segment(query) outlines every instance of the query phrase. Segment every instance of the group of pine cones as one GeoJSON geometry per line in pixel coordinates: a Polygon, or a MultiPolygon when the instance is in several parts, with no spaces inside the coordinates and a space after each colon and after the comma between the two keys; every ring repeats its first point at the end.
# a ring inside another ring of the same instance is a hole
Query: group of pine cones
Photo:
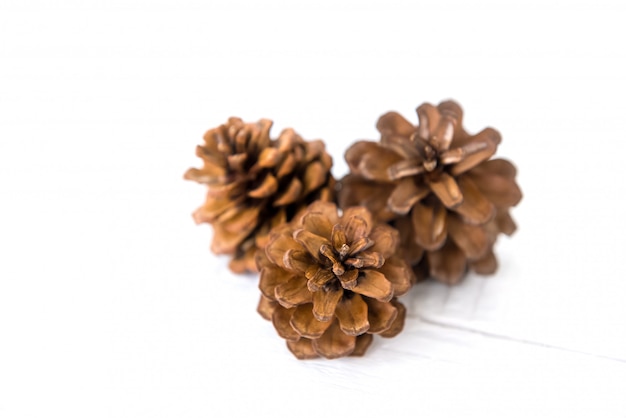
{"type": "Polygon", "coordinates": [[[184,178],[208,185],[206,201],[193,215],[197,223],[210,223],[213,228],[212,252],[230,255],[230,269],[235,273],[260,272],[259,286],[261,294],[257,311],[266,319],[271,320],[279,336],[285,339],[289,350],[299,359],[359,356],[365,353],[375,334],[392,338],[403,329],[406,310],[397,297],[406,293],[418,281],[432,278],[451,285],[459,282],[469,270],[482,274],[493,274],[498,267],[493,248],[499,233],[511,235],[517,228],[508,210],[521,200],[521,192],[515,181],[516,169],[509,161],[492,158],[501,139],[497,130],[487,128],[475,135],[468,134],[462,127],[462,110],[456,102],[446,101],[436,106],[426,103],[417,108],[418,125],[414,125],[394,111],[380,117],[376,126],[381,135],[380,142],[358,141],[344,154],[351,172],[337,183],[331,174],[332,160],[322,140],[306,141],[291,129],[284,129],[275,140],[270,137],[271,120],[263,119],[255,123],[246,123],[236,117],[207,132],[196,153],[203,161],[203,167],[188,169],[184,178]]]}

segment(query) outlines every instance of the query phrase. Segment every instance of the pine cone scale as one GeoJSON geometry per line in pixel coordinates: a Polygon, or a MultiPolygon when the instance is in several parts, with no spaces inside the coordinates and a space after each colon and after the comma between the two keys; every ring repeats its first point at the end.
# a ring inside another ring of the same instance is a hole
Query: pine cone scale
{"type": "Polygon", "coordinates": [[[306,287],[306,279],[302,277],[296,276],[274,288],[274,296],[278,303],[286,308],[291,308],[299,305],[314,302],[311,294],[306,287]]]}
{"type": "Polygon", "coordinates": [[[439,110],[432,105],[428,103],[424,103],[417,108],[416,111],[418,118],[419,123],[417,130],[419,138],[426,139],[430,138],[430,133],[439,123],[440,118],[440,114],[439,110]]]}
{"type": "MultiPolygon", "coordinates": [[[[323,213],[319,212],[310,212],[302,217],[302,223],[304,227],[307,230],[320,237],[331,236],[333,231],[333,226],[331,222],[323,213]]],[[[329,245],[331,243],[327,241],[329,245]]]]}
{"type": "Polygon", "coordinates": [[[289,154],[283,158],[277,165],[276,178],[281,179],[286,178],[289,174],[293,173],[298,163],[298,162],[293,154],[289,154]]]}
{"type": "Polygon", "coordinates": [[[518,204],[522,198],[522,194],[520,189],[513,179],[507,176],[498,174],[490,174],[487,172],[472,173],[468,173],[468,178],[472,181],[483,195],[497,207],[504,208],[512,207],[518,204]]]}
{"type": "Polygon", "coordinates": [[[457,176],[475,167],[481,163],[486,161],[494,155],[501,140],[500,134],[495,130],[491,128],[488,128],[477,134],[471,145],[478,144],[484,144],[484,147],[476,152],[468,154],[463,160],[451,166],[450,174],[454,176],[457,176]]]}
{"type": "Polygon", "coordinates": [[[517,228],[516,224],[512,218],[508,211],[498,211],[495,220],[498,227],[501,232],[505,234],[510,236],[515,232],[517,228]]]}
{"type": "Polygon", "coordinates": [[[387,201],[387,205],[394,213],[401,214],[407,214],[415,204],[427,196],[430,192],[430,188],[423,186],[424,185],[418,186],[412,178],[403,178],[394,189],[387,201]]]}
{"type": "Polygon", "coordinates": [[[299,229],[294,232],[293,235],[294,240],[300,244],[318,261],[323,261],[324,257],[321,252],[321,249],[332,246],[329,240],[310,231],[305,229],[299,229]]]}
{"type": "Polygon", "coordinates": [[[398,262],[398,258],[388,258],[379,270],[380,272],[384,274],[387,279],[391,283],[394,290],[394,296],[401,296],[409,291],[415,278],[411,269],[405,262],[398,262]]]}
{"type": "Polygon", "coordinates": [[[397,215],[391,211],[386,204],[390,195],[393,191],[393,187],[381,187],[381,184],[387,183],[378,183],[362,178],[355,174],[349,174],[342,179],[340,184],[341,190],[338,196],[339,206],[343,208],[358,205],[363,205],[369,209],[376,219],[387,222],[397,215]]]}
{"type": "Polygon", "coordinates": [[[355,346],[353,350],[350,354],[350,356],[363,356],[371,344],[373,340],[373,336],[369,333],[365,333],[357,337],[355,341],[355,346]]]}
{"type": "Polygon", "coordinates": [[[317,353],[329,359],[334,359],[350,355],[354,351],[356,344],[356,337],[345,334],[341,329],[337,323],[337,321],[333,321],[327,332],[325,332],[320,338],[313,339],[312,343],[313,347],[317,353]]]}
{"type": "Polygon", "coordinates": [[[353,336],[357,336],[365,333],[369,329],[370,325],[368,319],[368,306],[361,296],[357,293],[353,297],[341,299],[336,308],[336,315],[340,328],[346,335],[353,336]]]}
{"type": "Polygon", "coordinates": [[[346,153],[346,160],[352,172],[357,173],[367,179],[372,180],[389,181],[388,167],[400,161],[401,157],[391,150],[379,147],[374,143],[366,141],[359,141],[352,146],[346,153]]]}
{"type": "Polygon", "coordinates": [[[297,333],[302,337],[312,339],[316,339],[322,336],[332,323],[332,321],[320,321],[315,318],[312,311],[312,304],[304,304],[296,307],[294,312],[290,319],[290,324],[297,333]]]}
{"type": "MultiPolygon", "coordinates": [[[[273,238],[270,235],[270,241],[267,246],[265,252],[270,261],[278,266],[284,268],[286,267],[283,261],[284,254],[291,250],[297,250],[299,249],[304,250],[301,246],[299,242],[294,239],[290,229],[284,228],[285,233],[276,233],[273,238]]],[[[274,231],[277,232],[283,232],[281,231],[274,231]]]]}
{"type": "Polygon", "coordinates": [[[266,198],[273,195],[277,192],[279,186],[278,182],[274,176],[269,173],[263,180],[261,184],[257,187],[247,192],[248,197],[259,199],[266,198]]]}
{"type": "Polygon", "coordinates": [[[272,266],[268,266],[261,269],[259,281],[259,288],[264,296],[276,302],[275,295],[275,289],[279,286],[287,282],[295,276],[292,273],[283,269],[277,268],[272,266]]]}
{"type": "Polygon", "coordinates": [[[271,321],[280,337],[285,339],[288,341],[297,341],[300,339],[300,335],[289,325],[289,321],[295,311],[295,307],[290,309],[275,309],[271,317],[271,321]]]}
{"type": "Polygon", "coordinates": [[[427,252],[427,258],[432,275],[447,284],[454,284],[458,283],[465,273],[467,265],[467,259],[465,255],[453,241],[447,240],[445,244],[440,250],[436,251],[427,252]]]}
{"type": "Polygon", "coordinates": [[[456,119],[454,115],[449,112],[442,112],[439,122],[430,134],[430,141],[427,142],[438,151],[443,153],[449,149],[452,142],[454,132],[456,124],[456,119]]]}
{"type": "Polygon", "coordinates": [[[390,338],[394,337],[400,333],[403,328],[407,310],[405,306],[395,299],[393,299],[390,303],[397,310],[397,314],[391,324],[389,328],[379,333],[380,336],[386,338],[390,338]]]}
{"type": "Polygon", "coordinates": [[[487,161],[474,169],[473,169],[471,174],[477,176],[483,176],[496,175],[501,176],[510,180],[514,183],[517,174],[517,170],[515,166],[508,161],[503,159],[494,159],[487,161]]]}
{"type": "Polygon", "coordinates": [[[467,223],[474,225],[483,225],[490,221],[495,215],[495,205],[484,195],[480,191],[473,181],[467,176],[462,176],[458,179],[464,198],[464,202],[453,210],[459,213],[467,223]]]}
{"type": "Polygon", "coordinates": [[[389,329],[397,317],[398,315],[398,309],[391,304],[387,303],[382,303],[374,299],[367,299],[368,311],[368,321],[370,326],[368,331],[372,334],[379,334],[389,329]]]}
{"type": "Polygon", "coordinates": [[[276,207],[285,206],[294,203],[301,196],[303,187],[301,182],[298,178],[293,178],[282,194],[277,195],[277,199],[273,202],[273,206],[276,207]]]}
{"type": "Polygon", "coordinates": [[[245,170],[245,164],[247,161],[247,154],[243,153],[238,154],[234,154],[227,157],[227,165],[230,171],[238,171],[240,172],[245,170]]]}
{"type": "Polygon", "coordinates": [[[267,320],[271,320],[274,313],[277,309],[276,308],[277,303],[262,295],[257,306],[257,311],[263,318],[267,320]]]}
{"type": "Polygon", "coordinates": [[[415,131],[415,127],[407,120],[403,116],[396,112],[388,112],[380,117],[378,121],[376,126],[379,131],[387,133],[390,135],[396,134],[402,137],[410,137],[413,133],[415,131]]]}
{"type": "Polygon", "coordinates": [[[233,233],[227,230],[221,225],[214,226],[214,231],[213,238],[211,244],[211,250],[216,254],[229,254],[235,252],[241,241],[242,234],[238,233],[233,233]]]}
{"type": "Polygon", "coordinates": [[[497,269],[498,265],[496,257],[492,251],[488,251],[481,259],[473,261],[471,264],[473,269],[479,274],[493,274],[497,269]]]}
{"type": "Polygon", "coordinates": [[[371,270],[363,270],[362,275],[356,286],[352,289],[354,292],[380,301],[387,302],[393,297],[393,287],[383,274],[375,270],[371,270]]]}
{"type": "Polygon", "coordinates": [[[448,230],[450,237],[455,243],[465,254],[469,260],[477,260],[484,256],[486,252],[490,249],[491,244],[484,229],[478,226],[471,225],[462,221],[458,217],[452,216],[448,216],[448,230]]]}
{"type": "Polygon", "coordinates": [[[307,194],[321,186],[325,180],[323,174],[323,173],[328,171],[324,167],[320,162],[315,162],[309,164],[306,169],[303,178],[303,193],[307,194]]]}
{"type": "Polygon", "coordinates": [[[331,320],[337,308],[337,306],[343,296],[344,292],[343,288],[340,286],[332,287],[332,286],[327,289],[319,289],[313,292],[313,307],[312,312],[316,319],[323,322],[331,320]]]}
{"type": "Polygon", "coordinates": [[[378,224],[373,228],[369,234],[369,238],[372,243],[370,250],[379,253],[387,260],[394,255],[394,249],[398,248],[400,240],[400,235],[397,230],[385,224],[378,224]]]}
{"type": "Polygon", "coordinates": [[[429,182],[429,186],[431,190],[447,208],[452,209],[458,206],[463,202],[464,197],[456,180],[451,176],[446,173],[442,173],[438,180],[429,182]]]}
{"type": "Polygon", "coordinates": [[[232,216],[227,217],[223,216],[219,218],[225,230],[232,233],[238,233],[244,237],[250,233],[255,227],[254,221],[256,220],[260,212],[260,208],[251,207],[240,211],[232,210],[232,216]]]}
{"type": "Polygon", "coordinates": [[[297,358],[301,360],[312,359],[317,358],[319,355],[314,349],[312,345],[311,340],[304,339],[300,339],[296,341],[287,341],[287,347],[292,353],[297,358]]]}

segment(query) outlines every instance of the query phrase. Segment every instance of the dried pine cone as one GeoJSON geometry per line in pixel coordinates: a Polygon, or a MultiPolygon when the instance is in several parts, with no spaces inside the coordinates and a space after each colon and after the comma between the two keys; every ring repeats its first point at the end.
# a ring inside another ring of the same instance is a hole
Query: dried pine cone
{"type": "Polygon", "coordinates": [[[314,200],[333,200],[335,181],[330,172],[332,161],[321,140],[305,141],[291,129],[285,129],[276,140],[271,140],[269,134],[273,122],[264,118],[256,123],[244,123],[240,118],[230,118],[226,124],[210,130],[204,136],[204,144],[197,147],[196,153],[205,163],[201,169],[190,168],[184,178],[208,185],[208,193],[205,203],[193,213],[196,223],[206,222],[212,224],[214,232],[211,248],[214,253],[234,255],[229,265],[233,272],[255,271],[256,267],[254,256],[257,248],[266,245],[270,228],[288,221],[314,200]]]}
{"type": "Polygon", "coordinates": [[[419,124],[416,128],[398,113],[390,112],[380,118],[376,126],[382,135],[380,143],[361,141],[354,144],[345,154],[351,173],[343,179],[339,200],[342,207],[360,204],[369,208],[379,220],[392,222],[401,232],[401,245],[407,259],[414,267],[417,276],[431,276],[450,284],[458,282],[469,268],[481,274],[492,274],[498,267],[492,248],[499,233],[511,234],[517,229],[509,213],[511,207],[517,205],[523,195],[515,182],[516,168],[509,162],[502,159],[489,160],[494,154],[501,139],[496,129],[488,128],[475,135],[470,135],[462,128],[462,110],[456,102],[448,101],[438,105],[424,104],[417,108],[419,124]]]}
{"type": "Polygon", "coordinates": [[[402,258],[395,255],[399,237],[398,232],[387,224],[375,224],[368,209],[360,207],[347,208],[340,217],[335,204],[326,202],[315,202],[297,219],[274,230],[264,252],[258,252],[257,259],[261,273],[259,286],[262,294],[258,310],[263,317],[272,321],[279,335],[287,341],[288,348],[299,360],[318,357],[335,358],[350,355],[363,355],[372,340],[372,334],[390,337],[397,335],[403,327],[406,308],[394,297],[406,293],[411,286],[412,270],[402,258]]]}

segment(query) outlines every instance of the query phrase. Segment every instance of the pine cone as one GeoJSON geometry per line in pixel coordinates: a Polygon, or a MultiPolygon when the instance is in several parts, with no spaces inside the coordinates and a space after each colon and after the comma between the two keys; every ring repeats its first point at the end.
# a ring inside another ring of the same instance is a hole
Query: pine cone
{"type": "Polygon", "coordinates": [[[458,283],[469,267],[479,274],[491,274],[498,268],[492,247],[500,233],[511,234],[517,229],[509,213],[510,208],[518,204],[522,196],[515,181],[516,169],[510,162],[502,159],[489,160],[494,154],[501,138],[496,130],[487,128],[475,135],[470,135],[462,128],[462,110],[456,102],[446,101],[436,107],[425,103],[417,108],[419,124],[416,128],[398,113],[390,112],[380,118],[376,126],[382,135],[380,143],[361,141],[354,144],[344,155],[352,172],[342,180],[342,189],[339,196],[340,206],[364,205],[370,209],[378,220],[390,222],[401,231],[402,248],[408,262],[414,266],[417,277],[432,276],[441,281],[451,284],[458,283]]]}
{"type": "Polygon", "coordinates": [[[205,203],[193,213],[196,223],[206,222],[212,224],[214,232],[211,248],[214,253],[234,255],[230,265],[231,270],[237,273],[256,270],[254,255],[257,248],[266,246],[271,228],[291,220],[298,212],[315,200],[333,200],[335,181],[330,172],[332,160],[321,140],[305,141],[291,129],[285,129],[276,140],[271,140],[269,134],[273,122],[264,118],[256,123],[244,123],[240,118],[230,118],[226,124],[210,130],[204,136],[204,145],[198,146],[195,152],[205,163],[201,169],[190,168],[184,178],[208,185],[208,193],[205,203]]]}
{"type": "Polygon", "coordinates": [[[340,217],[336,205],[328,202],[315,202],[297,219],[274,230],[264,252],[258,251],[257,260],[261,273],[259,287],[262,293],[258,311],[265,318],[272,321],[279,335],[287,341],[288,348],[299,360],[318,357],[335,358],[350,355],[363,355],[371,342],[374,333],[388,338],[397,335],[403,327],[406,308],[394,297],[406,293],[411,286],[412,270],[402,258],[395,255],[399,237],[398,232],[387,224],[375,224],[369,211],[361,207],[347,208],[340,217]]]}

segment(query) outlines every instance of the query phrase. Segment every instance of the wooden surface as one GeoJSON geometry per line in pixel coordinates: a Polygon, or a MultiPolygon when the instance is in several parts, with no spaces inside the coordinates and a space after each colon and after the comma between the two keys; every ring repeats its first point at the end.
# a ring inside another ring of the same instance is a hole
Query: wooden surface
{"type": "Polygon", "coordinates": [[[626,417],[626,269],[624,265],[624,125],[626,85],[624,6],[618,1],[538,2],[343,2],[201,2],[66,2],[54,6],[25,2],[0,2],[0,418],[47,417],[222,417],[226,416],[589,417],[626,417]],[[199,164],[193,153],[205,130],[235,115],[251,121],[265,116],[275,120],[274,134],[291,125],[307,139],[324,138],[334,159],[336,177],[347,171],[341,155],[355,139],[376,139],[375,120],[392,108],[415,121],[414,108],[423,101],[436,102],[456,98],[465,108],[465,126],[473,132],[492,125],[504,136],[498,154],[516,163],[525,200],[512,212],[520,231],[498,243],[500,270],[491,278],[471,276],[455,289],[436,283],[423,283],[402,298],[409,308],[405,331],[393,340],[376,339],[365,357],[336,360],[296,361],[271,326],[255,312],[259,293],[253,276],[233,277],[225,260],[209,254],[210,228],[194,225],[190,214],[205,197],[201,186],[181,180],[186,168],[199,164]]]}

